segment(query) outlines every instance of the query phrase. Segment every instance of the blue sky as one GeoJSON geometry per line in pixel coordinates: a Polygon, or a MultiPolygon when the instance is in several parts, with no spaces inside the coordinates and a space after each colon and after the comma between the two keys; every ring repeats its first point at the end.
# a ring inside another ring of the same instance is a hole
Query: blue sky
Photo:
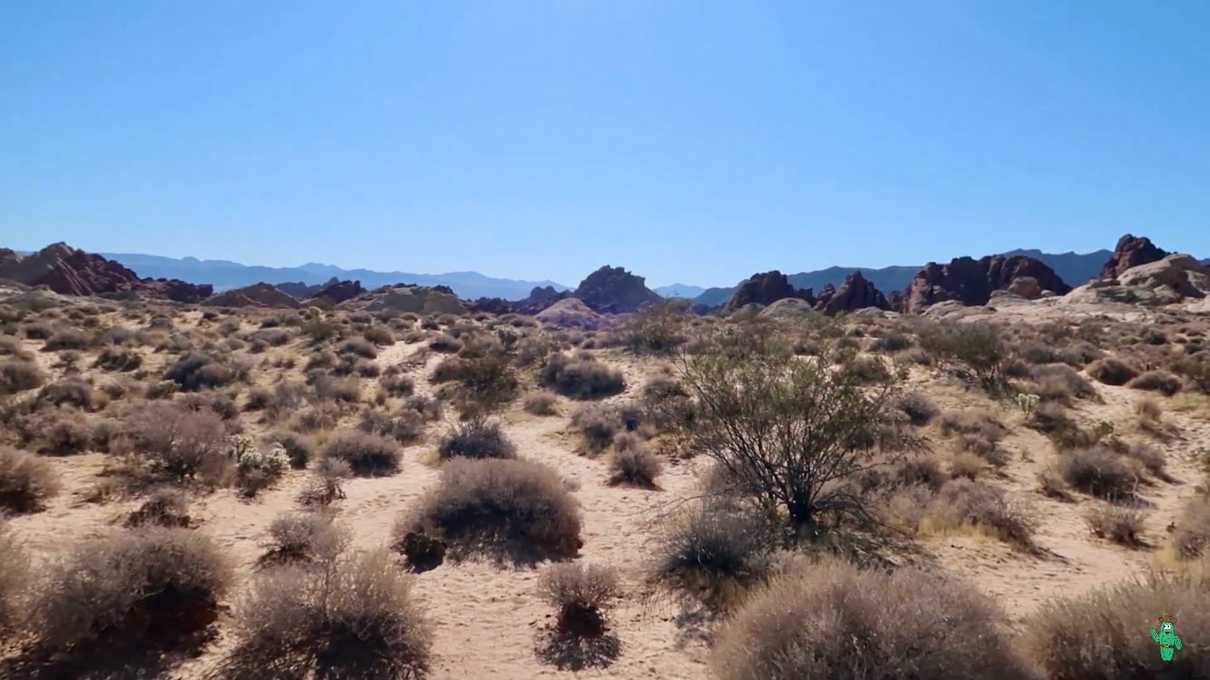
{"type": "Polygon", "coordinates": [[[771,267],[794,272],[833,265],[912,264],[1023,247],[1085,251],[1111,246],[1126,230],[1149,235],[1164,248],[1210,254],[1210,2],[680,2],[676,1],[402,2],[23,0],[0,3],[0,244],[27,250],[59,239],[90,250],[198,256],[280,266],[312,262],[423,272],[475,270],[494,276],[575,282],[602,263],[621,264],[659,284],[725,285],[771,267]]]}

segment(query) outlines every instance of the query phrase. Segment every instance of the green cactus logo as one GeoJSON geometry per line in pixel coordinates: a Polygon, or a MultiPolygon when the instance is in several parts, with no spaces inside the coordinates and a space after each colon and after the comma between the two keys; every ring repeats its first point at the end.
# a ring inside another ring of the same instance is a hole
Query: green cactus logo
{"type": "Polygon", "coordinates": [[[1160,645],[1160,655],[1163,661],[1168,662],[1172,661],[1175,651],[1182,649],[1182,642],[1175,632],[1175,621],[1173,617],[1167,614],[1163,614],[1158,618],[1159,632],[1153,627],[1151,631],[1152,640],[1160,645]]]}

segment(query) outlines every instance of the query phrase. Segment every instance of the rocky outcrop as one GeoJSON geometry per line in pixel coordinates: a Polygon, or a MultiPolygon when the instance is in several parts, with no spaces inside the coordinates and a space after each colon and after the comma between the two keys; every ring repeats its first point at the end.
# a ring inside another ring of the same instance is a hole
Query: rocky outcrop
{"type": "Polygon", "coordinates": [[[549,307],[560,300],[566,299],[572,296],[572,291],[566,291],[560,292],[551,286],[534,287],[527,298],[520,300],[515,303],[518,312],[529,314],[536,314],[549,307]]]}
{"type": "Polygon", "coordinates": [[[1042,297],[1043,290],[1037,279],[1031,276],[1021,276],[1014,279],[1009,285],[1006,290],[1010,293],[1026,299],[1034,300],[1042,297]]]}
{"type": "Polygon", "coordinates": [[[903,311],[917,313],[930,305],[945,301],[956,301],[964,305],[982,305],[988,302],[993,291],[1008,289],[1017,278],[1032,277],[1043,291],[1047,290],[1063,295],[1071,290],[1050,267],[1038,260],[1025,256],[1010,256],[996,255],[975,259],[968,257],[955,258],[947,264],[929,263],[917,273],[903,295],[903,311]]]}
{"type": "Polygon", "coordinates": [[[142,279],[133,271],[114,261],[69,246],[64,243],[55,243],[31,255],[22,256],[9,249],[0,249],[0,278],[8,279],[32,286],[45,286],[58,294],[84,296],[131,297],[146,297],[194,303],[209,297],[213,291],[212,286],[193,284],[173,279],[142,279]]]}
{"type": "Polygon", "coordinates": [[[1157,247],[1147,237],[1136,237],[1131,234],[1126,234],[1119,239],[1113,253],[1102,269],[1101,278],[1106,279],[1115,279],[1131,268],[1161,260],[1170,253],[1157,247]]]}
{"type": "Polygon", "coordinates": [[[620,267],[611,267],[607,265],[597,270],[584,279],[576,289],[574,297],[580,299],[591,309],[599,313],[626,313],[633,312],[646,305],[657,304],[663,300],[660,296],[646,287],[644,278],[633,274],[620,267]]]}
{"type": "Polygon", "coordinates": [[[253,285],[224,292],[209,298],[201,303],[206,306],[272,308],[291,308],[296,309],[304,306],[297,300],[269,283],[259,283],[253,285]]]}
{"type": "Polygon", "coordinates": [[[812,291],[798,289],[791,285],[787,277],[779,271],[775,270],[756,274],[739,284],[735,291],[722,307],[725,312],[731,313],[750,304],[767,306],[779,300],[790,298],[801,299],[813,306],[815,301],[812,291]]]}
{"type": "Polygon", "coordinates": [[[536,319],[546,325],[562,328],[575,328],[587,330],[596,330],[605,326],[605,319],[585,304],[582,300],[573,297],[560,300],[536,315],[536,319]]]}
{"type": "Polygon", "coordinates": [[[275,287],[297,299],[302,300],[312,297],[326,286],[339,281],[333,276],[326,284],[308,284],[302,281],[278,283],[275,287]]]}
{"type": "Polygon", "coordinates": [[[833,289],[829,286],[821,293],[815,305],[816,309],[830,315],[871,307],[886,310],[890,310],[890,304],[884,295],[858,271],[854,271],[847,276],[839,289],[833,289]]]}
{"type": "Polygon", "coordinates": [[[355,298],[366,292],[359,281],[338,281],[332,280],[311,297],[309,301],[323,305],[335,305],[355,298]]]}
{"type": "Polygon", "coordinates": [[[1210,294],[1210,269],[1190,255],[1177,253],[1169,255],[1157,261],[1132,267],[1117,276],[1117,282],[1121,287],[1132,290],[1135,296],[1159,303],[1179,302],[1188,299],[1201,299],[1210,294]]]}
{"type": "Polygon", "coordinates": [[[384,311],[425,314],[461,314],[467,311],[462,301],[445,286],[426,287],[407,284],[398,284],[377,289],[342,303],[341,308],[364,309],[371,312],[384,311]]]}

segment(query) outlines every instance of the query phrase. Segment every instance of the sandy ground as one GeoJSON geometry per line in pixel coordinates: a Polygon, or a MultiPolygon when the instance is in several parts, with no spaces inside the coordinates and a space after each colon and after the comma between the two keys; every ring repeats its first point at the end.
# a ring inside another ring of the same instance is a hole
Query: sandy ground
{"type": "MultiPolygon", "coordinates": [[[[629,594],[612,616],[612,632],[621,641],[621,656],[608,668],[570,673],[541,662],[535,653],[535,640],[554,613],[534,592],[539,568],[504,568],[483,562],[449,563],[414,577],[415,593],[434,626],[433,678],[525,679],[556,676],[677,679],[706,677],[707,645],[674,605],[641,598],[640,575],[657,529],[653,519],[678,499],[693,493],[703,462],[669,463],[660,479],[660,491],[607,486],[604,460],[581,456],[567,422],[576,404],[560,397],[559,416],[541,417],[522,412],[519,402],[500,416],[521,456],[550,466],[572,483],[584,517],[582,560],[613,565],[621,571],[629,594]]],[[[1129,549],[1089,535],[1082,513],[1095,501],[1077,494],[1074,504],[1051,500],[1037,493],[1035,475],[1056,456],[1046,438],[1020,425],[1022,417],[1015,407],[938,383],[918,369],[912,380],[927,391],[943,411],[978,405],[995,412],[1013,431],[1003,444],[1011,452],[1010,462],[990,479],[1030,508],[1041,553],[1032,555],[972,533],[924,537],[920,544],[940,567],[967,578],[1002,604],[1011,622],[1017,623],[1047,599],[1075,595],[1149,569],[1183,500],[1194,492],[1196,451],[1210,448],[1210,414],[1198,407],[1181,411],[1165,407],[1165,417],[1181,435],[1169,442],[1154,442],[1166,453],[1174,483],[1156,482],[1140,489],[1148,508],[1144,548],[1129,549]]],[[[15,517],[10,523],[38,560],[46,560],[77,541],[110,532],[138,502],[85,503],[82,496],[105,465],[106,455],[89,454],[51,459],[66,488],[43,512],[15,517]]],[[[198,530],[212,536],[236,562],[241,580],[250,577],[263,550],[267,526],[279,513],[298,509],[296,498],[307,473],[291,471],[284,480],[252,501],[227,489],[193,499],[189,513],[201,521],[198,530]]],[[[439,469],[427,461],[443,425],[430,427],[426,441],[406,449],[402,471],[392,477],[352,480],[346,484],[347,499],[339,503],[339,520],[353,528],[356,548],[385,546],[397,516],[439,480],[439,469]]],[[[1110,421],[1128,428],[1139,391],[1097,385],[1104,403],[1080,402],[1077,411],[1085,419],[1110,421]]],[[[200,678],[219,661],[232,644],[220,620],[218,637],[201,656],[178,665],[171,677],[200,678]]],[[[628,387],[622,399],[634,396],[654,367],[611,351],[602,358],[625,371],[628,387]]],[[[383,367],[399,363],[419,346],[400,342],[382,351],[376,361],[383,367]]],[[[441,356],[433,355],[425,366],[412,369],[419,393],[431,390],[425,378],[441,356]]],[[[50,372],[53,355],[36,351],[41,343],[27,341],[27,347],[50,372]]],[[[255,416],[245,415],[251,433],[260,433],[255,416]]],[[[149,366],[154,369],[161,357],[148,355],[149,366]]],[[[933,436],[933,445],[942,450],[945,441],[933,436]]]]}

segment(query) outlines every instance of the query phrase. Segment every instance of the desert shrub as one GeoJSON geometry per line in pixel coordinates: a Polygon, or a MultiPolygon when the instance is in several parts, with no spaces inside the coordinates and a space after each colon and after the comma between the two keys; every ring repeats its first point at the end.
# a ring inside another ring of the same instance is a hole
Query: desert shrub
{"type": "Polygon", "coordinates": [[[45,376],[35,363],[18,359],[10,360],[0,361],[0,396],[11,395],[19,392],[39,388],[44,382],[45,376]]]}
{"type": "Polygon", "coordinates": [[[637,354],[668,354],[685,342],[684,328],[687,318],[683,310],[672,304],[665,303],[646,307],[630,317],[616,333],[612,341],[637,354]]]}
{"type": "Polygon", "coordinates": [[[261,490],[270,486],[281,477],[290,465],[290,460],[284,448],[275,442],[268,442],[266,447],[258,447],[251,438],[243,435],[231,436],[228,458],[234,462],[236,471],[236,481],[242,493],[246,496],[254,496],[261,490]]]}
{"type": "Polygon", "coordinates": [[[1043,400],[1053,400],[1067,403],[1073,397],[1084,399],[1097,398],[1097,393],[1095,389],[1090,383],[1071,367],[1062,363],[1036,365],[1030,372],[1035,383],[1034,393],[1038,394],[1043,400]]]}
{"type": "Polygon", "coordinates": [[[552,565],[540,577],[538,587],[539,595],[558,610],[556,628],[561,634],[582,637],[603,635],[606,629],[605,612],[622,595],[620,581],[616,569],[595,564],[565,563],[552,565]]]}
{"type": "Polygon", "coordinates": [[[534,415],[545,416],[558,415],[557,402],[557,397],[549,392],[543,391],[529,394],[525,397],[523,405],[525,411],[534,415]]]}
{"type": "Polygon", "coordinates": [[[221,418],[210,409],[192,410],[181,404],[166,402],[151,402],[132,412],[126,418],[125,427],[132,453],[153,471],[180,481],[197,478],[210,483],[220,483],[226,479],[231,466],[227,453],[229,445],[221,418]]]}
{"type": "Polygon", "coordinates": [[[516,458],[516,448],[508,438],[498,422],[476,417],[452,427],[443,437],[438,447],[438,452],[441,458],[447,460],[455,457],[472,458],[516,458]]]}
{"type": "Polygon", "coordinates": [[[351,542],[352,536],[347,526],[335,522],[330,513],[302,513],[284,512],[275,517],[268,528],[269,540],[267,551],[258,562],[261,566],[291,562],[327,561],[333,559],[346,549],[351,542]]]}
{"type": "Polygon", "coordinates": [[[186,496],[178,490],[167,488],[153,490],[139,508],[127,516],[123,526],[130,528],[136,528],[146,526],[156,526],[168,528],[188,528],[191,523],[191,519],[187,512],[188,506],[186,496]]]}
{"type": "Polygon", "coordinates": [[[966,525],[982,530],[1004,541],[1024,547],[1032,547],[1033,526],[1020,507],[1009,500],[1003,490],[993,486],[964,479],[954,479],[945,484],[940,490],[927,512],[927,519],[934,528],[951,529],[966,525]]]}
{"type": "Polygon", "coordinates": [[[29,555],[17,540],[4,518],[0,516],[0,555],[5,556],[0,566],[0,633],[5,633],[18,627],[18,623],[25,613],[24,600],[34,575],[29,555]]]}
{"type": "Polygon", "coordinates": [[[1081,596],[1046,600],[1024,624],[1023,647],[1051,678],[1141,678],[1167,677],[1189,678],[1210,677],[1210,655],[1196,645],[1210,637],[1210,584],[1204,577],[1192,578],[1153,574],[1098,588],[1081,596]],[[1186,643],[1186,649],[1176,653],[1171,662],[1164,662],[1148,631],[1157,628],[1156,615],[1166,612],[1176,623],[1176,632],[1186,643]]]}
{"type": "Polygon", "coordinates": [[[939,422],[942,434],[955,437],[960,451],[973,453],[998,466],[1005,464],[1007,460],[1005,453],[999,448],[999,443],[1007,434],[1007,428],[993,415],[985,411],[973,409],[966,409],[959,412],[949,412],[942,415],[939,422]]]}
{"type": "Polygon", "coordinates": [[[1172,540],[1177,553],[1182,559],[1194,559],[1204,554],[1210,545],[1210,498],[1203,496],[1195,496],[1189,500],[1183,508],[1176,522],[1172,540]]]}
{"type": "Polygon", "coordinates": [[[622,392],[625,388],[625,382],[620,371],[610,368],[585,354],[579,354],[574,357],[561,353],[550,355],[540,374],[540,381],[542,385],[553,388],[558,393],[576,399],[592,399],[614,395],[622,392]]]}
{"type": "Polygon", "coordinates": [[[339,325],[335,323],[316,318],[303,324],[301,328],[302,334],[308,337],[313,344],[319,344],[331,339],[339,336],[341,330],[339,325]]]}
{"type": "Polygon", "coordinates": [[[887,353],[897,352],[905,350],[911,347],[913,342],[910,336],[898,331],[891,330],[883,333],[877,340],[875,346],[879,351],[887,353]]]}
{"type": "Polygon", "coordinates": [[[865,388],[862,381],[844,371],[833,371],[826,353],[812,362],[794,359],[783,350],[775,349],[762,353],[751,351],[735,359],[720,351],[689,357],[682,369],[682,381],[699,404],[699,415],[689,435],[691,448],[713,458],[761,506],[783,510],[796,537],[816,537],[823,516],[864,518],[864,499],[850,493],[844,484],[871,461],[880,449],[895,452],[912,449],[918,440],[895,427],[892,413],[897,395],[893,376],[879,388],[865,388]]]}
{"type": "Polygon", "coordinates": [[[931,422],[940,411],[927,395],[919,391],[902,394],[896,401],[897,408],[908,416],[911,423],[916,426],[924,426],[931,422]]]}
{"type": "Polygon", "coordinates": [[[343,481],[352,475],[351,469],[348,464],[340,460],[325,458],[320,458],[313,469],[313,473],[304,486],[298,498],[299,502],[305,506],[315,506],[326,507],[337,500],[345,498],[345,494],[343,490],[343,481]]]}
{"type": "Polygon", "coordinates": [[[368,359],[373,359],[377,357],[377,350],[373,343],[361,338],[352,338],[342,343],[339,347],[339,352],[348,355],[353,355],[368,359]]]}
{"type": "Polygon", "coordinates": [[[441,401],[435,398],[424,395],[415,395],[408,398],[404,403],[404,408],[418,413],[427,421],[435,421],[441,419],[443,413],[443,409],[441,401]]]}
{"type": "Polygon", "coordinates": [[[1202,393],[1210,394],[1210,354],[1204,351],[1199,351],[1196,355],[1181,358],[1172,363],[1171,367],[1174,372],[1183,376],[1202,393]]]}
{"type": "Polygon", "coordinates": [[[428,344],[428,348],[434,351],[444,353],[455,353],[462,349],[462,342],[456,338],[446,333],[442,333],[433,338],[428,344]]]}
{"type": "Polygon", "coordinates": [[[39,423],[42,433],[43,446],[39,451],[46,454],[66,456],[80,453],[92,445],[94,440],[92,428],[86,420],[77,413],[66,411],[44,420],[39,423]]]}
{"type": "Polygon", "coordinates": [[[381,436],[357,431],[337,432],[324,447],[322,453],[324,457],[343,461],[348,464],[353,474],[359,476],[379,476],[393,474],[399,471],[402,457],[402,452],[396,442],[381,436]]]}
{"type": "Polygon", "coordinates": [[[1128,546],[1140,546],[1142,542],[1139,535],[1142,529],[1144,518],[1142,513],[1137,510],[1109,505],[1097,505],[1088,511],[1084,518],[1093,534],[1099,537],[1106,538],[1116,543],[1128,546]]]}
{"type": "Polygon", "coordinates": [[[1105,357],[1094,362],[1086,367],[1088,374],[1101,383],[1118,386],[1126,384],[1138,376],[1138,371],[1134,367],[1119,359],[1112,357],[1105,357]]]}
{"type": "Polygon", "coordinates": [[[359,360],[352,365],[352,372],[356,372],[360,376],[364,378],[375,378],[379,376],[381,372],[381,368],[374,362],[366,360],[359,360]]]}
{"type": "Polygon", "coordinates": [[[27,339],[36,340],[45,340],[49,338],[54,334],[55,330],[50,324],[38,322],[27,324],[22,329],[27,339]]]}
{"type": "Polygon", "coordinates": [[[891,468],[893,477],[896,484],[903,486],[922,485],[934,491],[944,485],[946,478],[935,459],[927,457],[916,457],[898,463],[891,468]]]}
{"type": "Polygon", "coordinates": [[[473,358],[451,357],[443,361],[434,372],[434,381],[456,381],[458,385],[455,401],[460,410],[467,414],[474,414],[493,411],[512,401],[516,396],[519,385],[515,372],[505,356],[500,353],[473,358]]]}
{"type": "Polygon", "coordinates": [[[314,568],[278,567],[260,574],[234,607],[235,650],[221,665],[219,677],[237,680],[271,677],[362,678],[395,678],[401,680],[417,680],[428,675],[432,630],[411,596],[408,577],[399,573],[389,554],[382,550],[356,555],[341,555],[314,568]]]}
{"type": "Polygon", "coordinates": [[[1123,454],[1136,461],[1152,475],[1157,478],[1170,481],[1166,468],[1167,460],[1163,451],[1147,443],[1137,443],[1123,449],[1123,454]]]}
{"type": "Polygon", "coordinates": [[[388,329],[380,326],[373,326],[363,331],[363,338],[372,343],[379,346],[388,346],[394,344],[395,339],[388,329]]]}
{"type": "Polygon", "coordinates": [[[353,377],[337,378],[326,373],[313,371],[308,373],[308,380],[315,391],[316,398],[321,401],[334,401],[346,403],[356,403],[360,401],[361,395],[361,385],[357,378],[353,377]]]}
{"type": "Polygon", "coordinates": [[[308,437],[298,433],[287,431],[278,431],[267,437],[268,441],[279,445],[283,448],[292,468],[297,469],[304,469],[314,457],[314,442],[308,437]]]}
{"type": "Polygon", "coordinates": [[[92,409],[95,397],[92,387],[87,383],[78,379],[68,378],[45,386],[39,393],[37,399],[40,404],[46,403],[56,406],[68,405],[87,410],[92,409]]]}
{"type": "Polygon", "coordinates": [[[586,450],[591,453],[600,452],[609,446],[617,434],[628,426],[617,408],[596,404],[584,404],[572,414],[571,425],[578,430],[583,437],[586,450]]]}
{"type": "Polygon", "coordinates": [[[949,463],[949,474],[951,478],[956,479],[962,478],[974,481],[983,471],[985,467],[985,462],[982,458],[967,451],[959,451],[952,456],[949,463]]]}
{"type": "Polygon", "coordinates": [[[885,382],[891,378],[890,370],[880,357],[866,355],[859,355],[844,364],[843,369],[861,383],[868,384],[879,384],[885,382]]]}
{"type": "Polygon", "coordinates": [[[1008,356],[1007,348],[1001,338],[1001,331],[994,325],[981,323],[951,323],[923,327],[919,335],[921,347],[941,361],[966,366],[985,388],[998,389],[1003,386],[1003,366],[1008,356]]]}
{"type": "Polygon", "coordinates": [[[727,607],[745,590],[766,578],[771,568],[771,551],[775,543],[774,533],[766,520],[757,513],[743,511],[717,500],[707,500],[670,515],[661,529],[647,576],[649,582],[679,597],[700,601],[712,607],[727,607]]]}
{"type": "Polygon", "coordinates": [[[165,371],[163,379],[171,381],[185,391],[194,391],[205,388],[221,387],[231,383],[238,377],[236,370],[217,362],[208,355],[202,353],[190,352],[176,362],[165,371]]]}
{"type": "Polygon", "coordinates": [[[1103,447],[1096,447],[1089,449],[1071,451],[1060,455],[1059,470],[1065,482],[1074,488],[1095,496],[1112,500],[1132,497],[1138,482],[1137,477],[1121,456],[1103,447]]]}
{"type": "Polygon", "coordinates": [[[39,642],[49,649],[66,650],[89,645],[141,648],[172,643],[211,624],[218,616],[218,602],[226,592],[233,576],[230,567],[210,540],[190,530],[153,528],[77,544],[69,553],[47,567],[44,581],[40,583],[31,600],[31,627],[39,642]]]}
{"type": "Polygon", "coordinates": [[[1153,421],[1158,422],[1162,417],[1163,411],[1159,403],[1153,399],[1149,398],[1143,398],[1135,401],[1134,406],[1134,410],[1141,420],[1153,421]]]}
{"type": "Polygon", "coordinates": [[[415,386],[414,381],[411,377],[400,374],[394,374],[387,372],[379,380],[379,384],[384,391],[389,395],[393,397],[404,397],[411,396],[414,392],[415,386]]]}
{"type": "Polygon", "coordinates": [[[90,344],[88,339],[82,332],[72,329],[62,329],[57,331],[46,340],[43,349],[45,351],[82,350],[87,348],[90,344]]]}
{"type": "Polygon", "coordinates": [[[613,442],[614,449],[609,461],[609,483],[614,485],[627,484],[650,489],[656,488],[655,480],[662,471],[662,465],[657,457],[646,449],[641,440],[635,433],[623,432],[616,435],[613,442]]]}
{"type": "Polygon", "coordinates": [[[1134,389],[1153,391],[1157,391],[1167,396],[1171,396],[1182,390],[1183,384],[1179,377],[1166,371],[1158,370],[1152,370],[1142,374],[1127,383],[1127,387],[1134,389]]]}
{"type": "Polygon", "coordinates": [[[439,484],[423,496],[417,506],[402,517],[395,530],[396,545],[403,549],[409,534],[418,534],[441,542],[447,546],[452,557],[460,558],[478,554],[523,561],[552,557],[574,557],[580,546],[581,516],[576,503],[557,474],[548,467],[530,461],[491,459],[478,460],[454,459],[444,466],[439,484]]]}
{"type": "Polygon", "coordinates": [[[142,366],[143,360],[141,355],[135,351],[107,347],[100,353],[95,361],[94,366],[110,371],[126,372],[136,370],[142,366]]]}
{"type": "Polygon", "coordinates": [[[1023,662],[1016,657],[1001,625],[1001,615],[992,600],[969,585],[948,576],[910,568],[890,572],[860,569],[833,558],[814,563],[798,562],[745,603],[719,633],[709,662],[714,677],[723,680],[768,680],[772,679],[906,677],[938,679],[981,678],[1021,679],[1031,676],[1023,662]],[[945,644],[927,644],[922,641],[945,639],[945,644]]]}
{"type": "Polygon", "coordinates": [[[371,409],[363,410],[357,427],[364,432],[391,438],[402,444],[410,444],[420,439],[423,435],[427,424],[423,415],[416,411],[404,408],[394,415],[371,409]]]}
{"type": "Polygon", "coordinates": [[[0,509],[19,513],[35,511],[41,509],[46,501],[59,493],[61,486],[57,475],[49,463],[35,455],[7,447],[0,446],[0,509]]]}

